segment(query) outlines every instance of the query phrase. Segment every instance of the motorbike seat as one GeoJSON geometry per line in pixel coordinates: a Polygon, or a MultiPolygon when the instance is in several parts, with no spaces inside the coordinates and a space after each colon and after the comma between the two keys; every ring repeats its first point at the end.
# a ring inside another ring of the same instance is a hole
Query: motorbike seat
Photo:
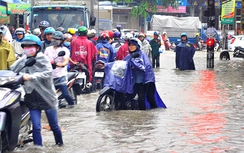
{"type": "Polygon", "coordinates": [[[75,77],[78,76],[78,72],[74,71],[69,71],[71,72],[68,72],[67,78],[68,76],[68,81],[69,81],[75,77]]]}

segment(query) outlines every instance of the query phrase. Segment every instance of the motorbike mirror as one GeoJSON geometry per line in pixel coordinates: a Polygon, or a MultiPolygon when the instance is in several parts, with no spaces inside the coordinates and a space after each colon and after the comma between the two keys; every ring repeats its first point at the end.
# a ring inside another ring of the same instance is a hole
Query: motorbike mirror
{"type": "Polygon", "coordinates": [[[25,67],[29,67],[34,65],[36,63],[36,59],[33,57],[29,58],[25,63],[25,67]]]}
{"type": "Polygon", "coordinates": [[[36,59],[33,57],[29,58],[25,63],[25,66],[20,69],[17,73],[18,75],[19,73],[23,68],[32,66],[36,63],[36,59]]]}
{"type": "Polygon", "coordinates": [[[60,51],[58,54],[59,58],[61,56],[63,56],[65,55],[65,51],[60,51]]]}

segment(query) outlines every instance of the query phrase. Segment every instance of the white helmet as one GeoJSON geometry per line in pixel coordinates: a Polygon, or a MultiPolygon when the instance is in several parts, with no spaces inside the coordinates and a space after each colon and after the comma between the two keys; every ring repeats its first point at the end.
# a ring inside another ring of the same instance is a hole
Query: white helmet
{"type": "Polygon", "coordinates": [[[168,33],[164,31],[163,34],[167,34],[168,33]]]}
{"type": "Polygon", "coordinates": [[[15,34],[23,34],[23,36],[26,32],[24,28],[18,28],[15,30],[15,34]]]}
{"type": "Polygon", "coordinates": [[[90,29],[92,30],[88,30],[87,35],[87,37],[91,38],[92,37],[96,35],[96,30],[94,29],[90,29]]]}
{"type": "Polygon", "coordinates": [[[65,33],[63,36],[64,39],[72,39],[72,35],[68,33],[65,33]]]}
{"type": "Polygon", "coordinates": [[[128,40],[134,37],[133,36],[131,33],[126,33],[128,34],[124,35],[123,39],[126,40],[128,40]]]}
{"type": "Polygon", "coordinates": [[[37,28],[33,30],[33,34],[37,36],[38,36],[42,33],[41,32],[39,28],[37,28]]]}

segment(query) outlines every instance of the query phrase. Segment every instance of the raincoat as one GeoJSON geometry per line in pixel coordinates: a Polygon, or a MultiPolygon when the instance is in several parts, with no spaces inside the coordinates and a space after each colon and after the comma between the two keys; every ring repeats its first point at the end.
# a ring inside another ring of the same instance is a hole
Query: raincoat
{"type": "Polygon", "coordinates": [[[128,41],[125,41],[124,45],[121,46],[116,54],[116,60],[123,60],[125,56],[126,57],[129,53],[128,46],[128,41]]]}
{"type": "MultiPolygon", "coordinates": [[[[105,67],[104,71],[106,75],[105,74],[104,85],[105,87],[109,87],[117,91],[124,93],[133,94],[134,90],[133,88],[135,83],[133,78],[133,74],[135,69],[138,69],[144,72],[143,84],[150,83],[155,83],[155,78],[152,66],[149,60],[149,59],[145,53],[141,51],[137,51],[140,55],[141,56],[133,60],[131,54],[127,55],[124,59],[123,61],[117,61],[109,63],[106,64],[105,67]]],[[[157,91],[155,85],[154,94],[154,100],[156,101],[157,107],[166,108],[166,107],[159,95],[157,91]]],[[[145,101],[147,110],[148,109],[150,109],[150,105],[146,97],[145,101]]]]}
{"type": "Polygon", "coordinates": [[[116,57],[116,53],[114,47],[105,40],[102,40],[101,42],[96,45],[96,47],[98,51],[97,60],[100,60],[106,63],[111,62],[113,62],[115,57],[116,57]]]}
{"type": "Polygon", "coordinates": [[[142,44],[140,49],[146,53],[146,56],[147,54],[150,60],[151,58],[151,53],[152,49],[150,44],[149,43],[145,38],[142,42],[142,44]]]}
{"type": "Polygon", "coordinates": [[[196,50],[195,49],[193,45],[188,41],[184,42],[180,42],[176,47],[174,51],[176,52],[175,63],[176,61],[176,68],[180,69],[181,70],[195,70],[195,67],[193,58],[196,50]]]}
{"type": "Polygon", "coordinates": [[[23,37],[20,41],[16,35],[14,36],[16,37],[15,40],[12,41],[12,45],[14,49],[16,56],[17,57],[21,57],[23,55],[24,51],[22,47],[21,48],[21,43],[23,39],[25,36],[25,34],[23,34],[23,37]]]}
{"type": "MultiPolygon", "coordinates": [[[[42,52],[38,52],[35,58],[36,59],[36,63],[32,66],[30,67],[26,67],[19,72],[31,74],[32,78],[30,80],[25,82],[23,86],[24,89],[27,94],[30,94],[34,90],[39,93],[39,94],[45,101],[47,103],[52,107],[56,109],[58,103],[54,86],[52,75],[52,70],[53,70],[50,62],[47,56],[45,56],[42,52]]],[[[23,68],[27,59],[26,55],[22,56],[24,57],[18,60],[11,66],[11,70],[15,72],[19,71],[22,67],[23,68]]]]}
{"type": "Polygon", "coordinates": [[[0,70],[4,70],[10,67],[16,60],[16,59],[13,47],[12,46],[10,43],[2,39],[0,43],[0,70]]]}
{"type": "Polygon", "coordinates": [[[72,40],[71,45],[71,59],[75,62],[80,62],[86,65],[88,69],[89,77],[89,81],[92,82],[92,60],[93,62],[95,58],[96,59],[97,50],[94,44],[89,40],[88,40],[86,36],[79,36],[74,40],[72,40]]]}

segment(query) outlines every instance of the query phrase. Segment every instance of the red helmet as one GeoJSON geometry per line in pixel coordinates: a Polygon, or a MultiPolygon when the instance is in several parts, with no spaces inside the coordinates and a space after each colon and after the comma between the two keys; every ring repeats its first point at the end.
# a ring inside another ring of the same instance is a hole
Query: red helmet
{"type": "Polygon", "coordinates": [[[110,38],[113,38],[114,36],[114,32],[113,31],[109,31],[108,34],[110,38]]]}
{"type": "Polygon", "coordinates": [[[102,32],[100,36],[101,38],[105,39],[109,39],[109,34],[105,32],[102,32]]]}

